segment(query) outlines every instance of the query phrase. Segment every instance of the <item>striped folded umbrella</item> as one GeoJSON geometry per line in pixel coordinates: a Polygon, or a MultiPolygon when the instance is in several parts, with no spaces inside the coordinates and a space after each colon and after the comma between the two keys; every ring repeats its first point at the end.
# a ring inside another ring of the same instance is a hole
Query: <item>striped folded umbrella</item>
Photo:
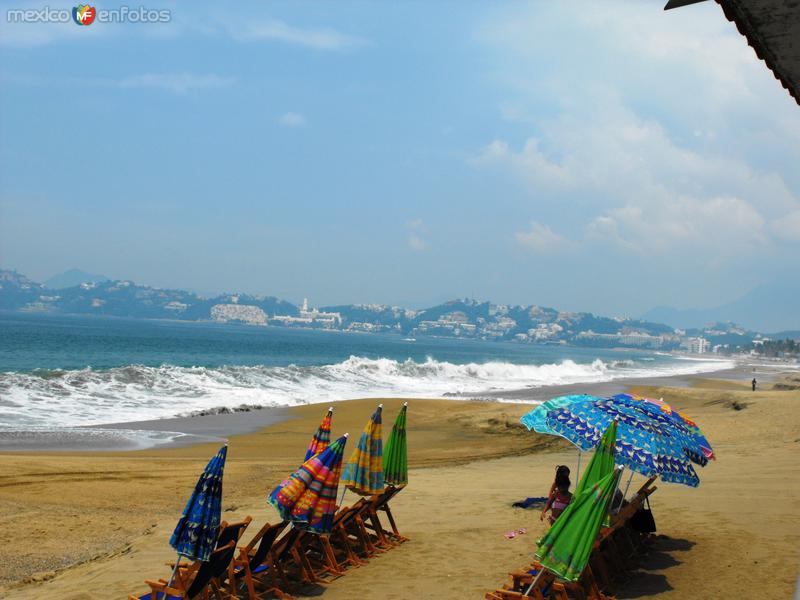
{"type": "Polygon", "coordinates": [[[271,492],[268,500],[278,511],[283,520],[291,521],[296,527],[318,534],[329,533],[332,527],[344,448],[348,434],[345,434],[320,453],[313,456],[271,492]]]}
{"type": "Polygon", "coordinates": [[[313,436],[307,450],[304,460],[304,462],[308,460],[315,455],[323,451],[329,446],[331,434],[331,424],[333,408],[331,406],[323,419],[319,427],[313,436]]]}
{"type": "Polygon", "coordinates": [[[406,424],[408,402],[405,402],[397,416],[391,432],[387,440],[383,457],[383,463],[384,483],[398,487],[408,485],[408,466],[406,424]]]}
{"type": "Polygon", "coordinates": [[[193,560],[207,561],[215,548],[221,516],[222,483],[227,451],[227,445],[221,448],[209,462],[197,481],[195,488],[187,503],[171,537],[170,544],[179,554],[193,560]]]}
{"type": "Polygon", "coordinates": [[[366,425],[356,447],[345,466],[342,477],[342,484],[352,491],[364,495],[377,495],[384,491],[384,478],[382,458],[382,403],[376,410],[366,425]]]}

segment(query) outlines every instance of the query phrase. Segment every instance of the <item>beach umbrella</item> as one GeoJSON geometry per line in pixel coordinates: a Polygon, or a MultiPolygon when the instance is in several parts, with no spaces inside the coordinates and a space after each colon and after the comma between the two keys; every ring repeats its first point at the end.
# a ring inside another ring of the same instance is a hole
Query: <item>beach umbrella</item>
{"type": "Polygon", "coordinates": [[[194,560],[207,561],[215,548],[221,516],[222,483],[228,445],[221,447],[202,472],[168,543],[178,552],[178,559],[168,585],[171,585],[182,556],[194,560]]]}
{"type": "Polygon", "coordinates": [[[674,428],[649,418],[645,413],[611,400],[604,399],[595,401],[576,402],[549,412],[547,416],[548,427],[584,451],[591,449],[598,445],[602,435],[612,421],[617,420],[617,438],[615,446],[615,462],[647,476],[660,475],[662,480],[697,487],[699,479],[684,448],[687,443],[685,437],[674,428]]]}
{"type": "Polygon", "coordinates": [[[709,442],[698,425],[684,413],[674,408],[662,399],[656,399],[630,394],[617,394],[611,398],[619,401],[638,402],[640,407],[655,415],[668,418],[679,427],[685,428],[688,434],[696,441],[705,457],[709,459],[715,459],[714,451],[709,442]]]}
{"type": "Polygon", "coordinates": [[[330,533],[336,506],[336,498],[341,470],[343,454],[348,434],[345,434],[327,447],[324,451],[312,457],[271,492],[267,500],[277,509],[283,520],[291,521],[297,527],[317,534],[330,533]]]}
{"type": "Polygon", "coordinates": [[[531,585],[526,591],[525,596],[529,593],[546,569],[564,580],[573,582],[578,580],[587,564],[601,525],[607,514],[610,503],[618,485],[621,469],[615,469],[579,495],[574,496],[570,503],[544,536],[538,542],[536,553],[542,567],[531,585]]]}
{"type": "Polygon", "coordinates": [[[406,401],[397,416],[391,432],[387,440],[383,457],[383,463],[384,483],[398,487],[408,485],[408,463],[406,430],[407,404],[406,401]]]}
{"type": "Polygon", "coordinates": [[[559,435],[556,431],[551,430],[547,423],[547,416],[550,411],[563,407],[575,402],[599,400],[600,397],[584,394],[575,394],[556,397],[541,403],[532,410],[521,417],[520,422],[527,427],[529,431],[534,430],[540,433],[554,435],[559,435]]]}
{"type": "Polygon", "coordinates": [[[614,470],[615,460],[614,461],[615,446],[617,435],[617,420],[612,420],[608,426],[594,452],[587,466],[574,491],[574,495],[578,496],[585,490],[590,488],[614,470]]]}
{"type": "Polygon", "coordinates": [[[304,462],[309,460],[313,456],[325,450],[328,446],[330,442],[331,432],[331,424],[333,408],[331,406],[323,419],[319,427],[313,436],[307,450],[304,460],[304,462]]]}
{"type": "Polygon", "coordinates": [[[359,439],[356,447],[344,467],[342,478],[342,485],[354,492],[364,495],[377,495],[384,491],[384,477],[382,459],[382,403],[375,411],[367,423],[359,439]]]}
{"type": "MultiPolygon", "coordinates": [[[[535,408],[521,417],[520,422],[527,427],[529,431],[534,430],[539,433],[553,435],[561,435],[556,431],[552,430],[547,424],[547,416],[549,412],[576,402],[597,400],[601,397],[584,394],[575,394],[556,397],[546,401],[540,404],[535,408]]],[[[576,478],[580,478],[581,458],[581,451],[579,448],[576,473],[576,478]]]]}

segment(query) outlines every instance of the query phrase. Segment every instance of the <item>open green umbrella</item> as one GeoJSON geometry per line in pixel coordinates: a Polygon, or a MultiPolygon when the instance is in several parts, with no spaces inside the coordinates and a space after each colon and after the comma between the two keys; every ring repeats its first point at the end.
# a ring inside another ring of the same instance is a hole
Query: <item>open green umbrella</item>
{"type": "Polygon", "coordinates": [[[603,435],[599,443],[595,448],[594,453],[587,466],[574,491],[574,495],[578,496],[585,490],[590,488],[601,479],[613,471],[614,467],[614,459],[615,445],[617,434],[617,420],[612,420],[603,435]]]}
{"type": "Polygon", "coordinates": [[[596,538],[617,486],[622,468],[617,468],[584,491],[579,496],[575,496],[547,533],[539,540],[536,555],[543,568],[523,595],[528,595],[546,569],[564,580],[573,582],[578,580],[587,564],[596,538]]]}
{"type": "Polygon", "coordinates": [[[399,487],[407,485],[408,481],[407,447],[406,428],[406,419],[408,402],[405,402],[396,419],[389,437],[386,442],[383,457],[384,483],[399,487]]]}
{"type": "Polygon", "coordinates": [[[340,482],[345,488],[362,495],[376,495],[384,492],[384,480],[382,460],[382,404],[380,404],[367,423],[356,447],[344,467],[340,482]]]}

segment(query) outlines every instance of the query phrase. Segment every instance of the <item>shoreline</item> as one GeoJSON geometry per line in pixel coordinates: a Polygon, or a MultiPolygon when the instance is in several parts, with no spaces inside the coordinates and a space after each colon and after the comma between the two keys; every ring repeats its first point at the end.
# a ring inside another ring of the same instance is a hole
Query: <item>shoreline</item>
{"type": "MultiPolygon", "coordinates": [[[[66,452],[130,452],[144,450],[177,448],[213,442],[225,442],[231,437],[255,433],[265,428],[291,419],[292,406],[280,406],[193,416],[183,416],[160,419],[34,430],[0,430],[0,454],[66,452]]],[[[786,371],[786,365],[749,364],[743,362],[734,367],[698,373],[669,375],[657,377],[634,377],[595,382],[585,382],[524,388],[515,390],[491,391],[461,396],[447,395],[429,400],[472,402],[497,401],[510,404],[537,403],[557,396],[573,394],[587,394],[607,396],[625,392],[634,387],[655,387],[688,388],[698,379],[716,379],[748,381],[754,376],[764,383],[769,383],[786,371]]],[[[334,406],[340,402],[372,398],[336,400],[330,403],[334,406]]],[[[296,406],[315,406],[329,403],[321,402],[296,406]]]]}

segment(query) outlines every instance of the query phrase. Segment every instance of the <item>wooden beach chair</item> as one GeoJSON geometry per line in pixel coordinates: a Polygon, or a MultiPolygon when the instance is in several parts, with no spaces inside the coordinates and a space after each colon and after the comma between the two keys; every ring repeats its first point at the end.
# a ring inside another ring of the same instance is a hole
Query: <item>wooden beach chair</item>
{"type": "Polygon", "coordinates": [[[226,545],[215,550],[206,562],[197,561],[184,567],[179,566],[171,585],[167,586],[168,581],[164,579],[144,581],[152,590],[140,596],[129,596],[127,600],[208,600],[212,591],[219,600],[234,600],[238,598],[233,583],[233,562],[236,546],[232,541],[226,545]],[[226,579],[229,585],[227,591],[223,583],[226,579]]]}
{"type": "Polygon", "coordinates": [[[219,527],[216,548],[218,548],[226,545],[231,541],[238,543],[242,535],[252,521],[252,516],[247,516],[244,520],[232,523],[222,522],[219,527]]]}
{"type": "MultiPolygon", "coordinates": [[[[553,576],[551,578],[550,595],[559,598],[581,600],[614,600],[609,596],[605,595],[599,586],[591,567],[587,564],[578,582],[568,582],[553,576]]],[[[542,567],[540,563],[534,561],[528,568],[510,573],[511,579],[511,584],[503,587],[507,591],[524,592],[534,579],[542,567]]]]}
{"type": "Polygon", "coordinates": [[[243,582],[248,595],[248,600],[261,600],[268,594],[272,594],[283,600],[294,600],[294,597],[288,594],[279,587],[278,582],[279,578],[284,588],[288,588],[288,582],[279,564],[274,560],[273,549],[278,536],[286,527],[288,523],[284,521],[273,525],[266,523],[245,547],[239,548],[239,556],[234,561],[234,575],[237,589],[241,588],[243,582]]]}
{"type": "Polygon", "coordinates": [[[274,544],[273,553],[273,562],[279,571],[285,574],[287,584],[291,578],[295,586],[305,584],[320,584],[325,582],[316,576],[307,556],[303,538],[307,535],[303,530],[293,527],[274,544]]]}
{"type": "Polygon", "coordinates": [[[389,503],[404,487],[387,486],[383,493],[374,498],[370,509],[369,518],[364,520],[365,526],[373,531],[383,545],[399,544],[408,541],[408,538],[400,534],[390,508],[389,503]],[[379,512],[385,513],[389,521],[391,527],[391,531],[387,531],[380,522],[379,516],[379,512]]]}

